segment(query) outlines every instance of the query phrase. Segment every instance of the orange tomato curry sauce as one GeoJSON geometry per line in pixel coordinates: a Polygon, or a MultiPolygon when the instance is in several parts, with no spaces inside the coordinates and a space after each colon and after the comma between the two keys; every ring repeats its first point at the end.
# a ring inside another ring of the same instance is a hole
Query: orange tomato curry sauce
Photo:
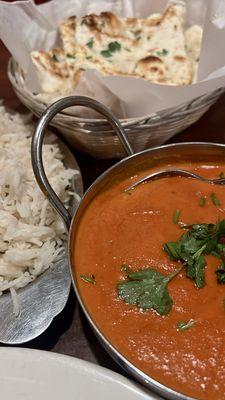
{"type": "MultiPolygon", "coordinates": [[[[166,316],[160,316],[153,310],[144,311],[133,305],[128,305],[117,296],[117,283],[126,278],[121,270],[122,264],[128,264],[133,271],[143,268],[151,267],[167,275],[179,267],[180,263],[169,259],[162,247],[167,241],[177,241],[183,232],[180,226],[171,220],[175,209],[181,210],[180,221],[186,224],[201,223],[215,223],[225,217],[225,188],[221,186],[211,185],[196,180],[179,177],[166,178],[140,185],[130,195],[123,191],[140,176],[125,178],[119,182],[114,182],[96,196],[86,210],[80,222],[74,245],[74,271],[81,296],[94,321],[107,338],[128,360],[145,373],[161,383],[179,392],[198,399],[217,400],[225,399],[225,311],[224,307],[225,285],[217,283],[215,271],[221,261],[212,255],[206,256],[206,285],[198,290],[193,281],[185,276],[185,268],[168,285],[168,290],[173,300],[173,310],[166,316]],[[191,328],[183,331],[176,328],[179,321],[196,321],[191,328]],[[96,285],[85,282],[80,278],[81,274],[86,276],[95,275],[96,285]],[[213,191],[222,204],[215,206],[210,197],[213,191]],[[198,202],[202,196],[206,197],[206,204],[201,207],[198,202]]],[[[225,165],[199,165],[195,162],[191,164],[178,164],[180,168],[194,170],[206,177],[218,177],[220,172],[225,170],[225,165]]],[[[141,177],[149,174],[152,170],[141,171],[141,177]]]]}

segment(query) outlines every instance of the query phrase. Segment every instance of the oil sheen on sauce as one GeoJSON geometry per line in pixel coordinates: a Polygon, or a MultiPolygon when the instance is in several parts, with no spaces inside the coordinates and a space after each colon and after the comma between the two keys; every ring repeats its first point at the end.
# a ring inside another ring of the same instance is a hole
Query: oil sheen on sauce
{"type": "MultiPolygon", "coordinates": [[[[185,276],[185,270],[169,283],[168,289],[174,303],[172,311],[166,316],[160,316],[154,311],[142,311],[135,306],[127,305],[117,297],[116,284],[125,277],[120,268],[123,263],[129,264],[134,271],[141,268],[152,267],[166,275],[178,268],[178,263],[171,261],[162,248],[165,242],[178,240],[181,235],[181,228],[171,221],[175,208],[181,211],[180,221],[186,224],[201,223],[216,223],[220,219],[225,218],[225,188],[221,186],[211,185],[196,180],[179,177],[173,177],[150,182],[137,187],[130,195],[123,192],[132,182],[131,178],[127,178],[97,195],[86,210],[80,222],[74,246],[74,269],[80,294],[93,319],[102,332],[125,357],[141,370],[159,382],[181,393],[198,399],[217,400],[225,399],[225,311],[224,307],[225,285],[219,285],[216,280],[215,270],[221,262],[213,256],[206,256],[207,263],[206,272],[206,286],[198,290],[192,281],[185,276]],[[177,328],[177,322],[192,320],[196,321],[192,328],[181,332],[177,328]],[[95,275],[96,285],[89,284],[79,279],[81,275],[95,275]],[[222,205],[216,207],[209,198],[213,191],[220,200],[222,205]],[[204,207],[198,206],[201,196],[206,196],[206,203],[204,207]]],[[[225,171],[225,166],[206,165],[201,167],[195,163],[188,167],[207,177],[217,177],[221,171],[225,171]]],[[[187,165],[178,164],[182,168],[187,170],[187,165]]],[[[147,170],[141,174],[146,176],[151,170],[147,170]]]]}

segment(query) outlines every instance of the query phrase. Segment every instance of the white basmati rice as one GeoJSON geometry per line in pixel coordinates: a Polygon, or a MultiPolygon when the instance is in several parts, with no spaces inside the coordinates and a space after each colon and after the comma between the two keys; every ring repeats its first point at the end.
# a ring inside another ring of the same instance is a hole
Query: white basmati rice
{"type": "MultiPolygon", "coordinates": [[[[65,229],[61,220],[44,197],[35,180],[31,164],[30,152],[31,138],[34,126],[21,115],[9,113],[4,107],[0,105],[0,223],[0,295],[10,289],[14,306],[14,313],[18,315],[20,310],[16,295],[16,290],[25,286],[53,264],[58,258],[62,250],[62,244],[65,237],[65,229]]],[[[62,161],[62,156],[57,144],[44,144],[43,149],[43,158],[47,176],[52,186],[66,206],[73,195],[70,190],[71,179],[78,171],[66,169],[62,161]]]]}

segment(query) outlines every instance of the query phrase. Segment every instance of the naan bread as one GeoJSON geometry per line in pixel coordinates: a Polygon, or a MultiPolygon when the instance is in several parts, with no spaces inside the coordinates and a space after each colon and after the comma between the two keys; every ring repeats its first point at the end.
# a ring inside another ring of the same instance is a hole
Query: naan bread
{"type": "Polygon", "coordinates": [[[34,51],[30,54],[33,62],[36,67],[39,80],[44,92],[49,93],[53,93],[57,91],[61,92],[69,90],[77,85],[79,81],[82,71],[80,68],[80,64],[72,54],[66,54],[64,50],[60,48],[56,48],[48,52],[42,51],[34,51]]]}
{"type": "Polygon", "coordinates": [[[193,78],[193,64],[186,54],[184,31],[183,26],[186,14],[186,8],[181,4],[170,6],[162,16],[147,19],[144,26],[144,37],[140,40],[144,40],[143,46],[147,52],[147,56],[138,61],[137,67],[134,72],[145,79],[158,83],[173,85],[186,85],[191,83],[193,78]]]}
{"type": "Polygon", "coordinates": [[[51,51],[47,52],[43,51],[33,51],[31,54],[32,60],[37,70],[38,76],[41,86],[45,92],[50,93],[57,91],[65,90],[75,84],[75,80],[76,74],[75,69],[70,70],[69,65],[67,58],[63,49],[57,48],[51,51]]]}
{"type": "Polygon", "coordinates": [[[194,25],[190,27],[190,28],[186,30],[185,34],[186,48],[187,54],[194,62],[198,62],[199,60],[202,39],[203,33],[203,28],[198,25],[194,25]]]}
{"type": "Polygon", "coordinates": [[[78,18],[74,16],[61,23],[59,28],[63,49],[56,49],[49,52],[32,52],[32,59],[38,70],[43,90],[47,92],[61,91],[75,87],[83,70],[95,69],[104,75],[110,75],[131,76],[148,80],[152,82],[169,85],[186,85],[193,82],[197,55],[200,51],[200,41],[197,28],[189,29],[185,36],[184,29],[184,24],[186,17],[186,6],[182,3],[170,5],[163,14],[154,14],[145,19],[131,18],[120,18],[110,12],[103,12],[99,15],[93,14],[78,18]]]}
{"type": "Polygon", "coordinates": [[[197,82],[198,68],[200,56],[202,39],[203,33],[203,28],[198,25],[192,25],[185,33],[185,37],[187,56],[191,59],[193,63],[194,73],[193,83],[197,82]]]}

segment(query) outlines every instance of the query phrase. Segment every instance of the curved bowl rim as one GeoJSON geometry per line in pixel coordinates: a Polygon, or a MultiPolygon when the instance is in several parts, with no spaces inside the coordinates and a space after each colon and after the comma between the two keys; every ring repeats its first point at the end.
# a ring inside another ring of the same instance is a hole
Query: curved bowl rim
{"type": "MultiPolygon", "coordinates": [[[[84,200],[89,194],[108,174],[110,172],[126,162],[132,158],[137,158],[142,155],[163,149],[180,147],[184,146],[189,147],[195,146],[204,147],[221,148],[225,150],[225,144],[214,143],[210,142],[183,142],[179,143],[174,143],[147,149],[143,151],[124,158],[108,169],[96,179],[88,189],[87,189],[82,198],[79,206],[75,212],[72,219],[69,231],[68,244],[68,255],[72,284],[74,290],[80,306],[97,338],[105,349],[118,364],[132,376],[147,388],[166,398],[173,400],[198,400],[176,391],[160,383],[143,372],[133,364],[119,351],[116,348],[107,338],[97,325],[88,310],[79,292],[79,290],[76,284],[76,278],[72,266],[72,252],[71,245],[73,245],[73,239],[72,237],[73,231],[76,226],[76,217],[84,200]]],[[[84,213],[81,211],[81,217],[78,217],[78,222],[84,213]]]]}

